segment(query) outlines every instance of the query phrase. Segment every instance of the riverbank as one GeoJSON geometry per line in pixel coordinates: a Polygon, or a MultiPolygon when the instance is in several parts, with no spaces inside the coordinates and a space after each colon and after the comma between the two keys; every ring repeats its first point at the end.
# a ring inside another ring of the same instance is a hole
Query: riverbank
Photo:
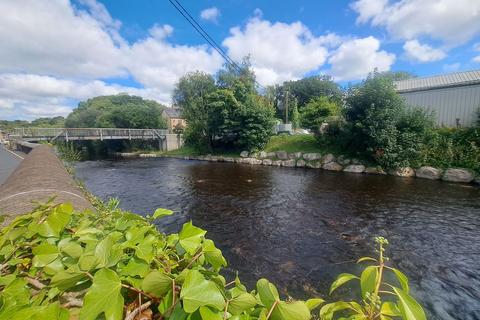
{"type": "Polygon", "coordinates": [[[168,152],[158,152],[144,153],[140,152],[130,153],[117,153],[113,156],[124,158],[136,158],[170,157],[188,160],[195,160],[215,162],[226,162],[256,165],[318,169],[356,174],[366,174],[389,175],[407,178],[418,178],[434,180],[442,180],[447,182],[480,184],[480,175],[476,175],[475,171],[468,168],[442,168],[431,166],[423,166],[416,168],[407,167],[390,170],[354,158],[333,147],[321,147],[312,135],[284,136],[274,136],[261,152],[221,153],[205,154],[191,147],[187,146],[168,152]]]}

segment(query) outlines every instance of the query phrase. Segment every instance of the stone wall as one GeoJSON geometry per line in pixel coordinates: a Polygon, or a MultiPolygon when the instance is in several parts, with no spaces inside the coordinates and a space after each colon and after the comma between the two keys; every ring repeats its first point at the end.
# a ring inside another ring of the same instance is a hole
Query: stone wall
{"type": "Polygon", "coordinates": [[[90,202],[86,199],[84,194],[77,185],[70,174],[66,170],[61,160],[56,156],[51,147],[44,145],[39,145],[32,150],[9,177],[0,187],[0,213],[5,219],[2,225],[7,225],[16,216],[32,210],[36,207],[38,202],[44,203],[53,196],[56,196],[54,203],[70,202],[77,210],[90,209],[94,210],[90,202]]]}

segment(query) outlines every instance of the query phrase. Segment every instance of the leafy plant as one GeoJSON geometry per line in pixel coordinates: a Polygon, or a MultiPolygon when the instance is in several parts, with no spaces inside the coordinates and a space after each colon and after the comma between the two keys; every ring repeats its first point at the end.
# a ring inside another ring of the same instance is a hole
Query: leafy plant
{"type": "Polygon", "coordinates": [[[393,319],[416,320],[426,320],[425,314],[419,303],[410,295],[408,279],[401,271],[386,264],[388,259],[385,255],[385,247],[389,242],[383,237],[377,237],[375,240],[378,246],[378,259],[370,257],[359,258],[358,263],[374,263],[365,267],[365,268],[359,277],[355,275],[346,273],[340,274],[336,280],[332,283],[330,290],[330,294],[340,287],[352,281],[357,281],[360,283],[362,302],[350,301],[338,301],[324,305],[320,310],[320,317],[322,320],[341,319],[359,319],[372,320],[376,319],[387,320],[393,319]],[[398,284],[391,284],[385,281],[387,271],[392,274],[398,284]],[[338,312],[343,315],[338,317],[338,312]]]}
{"type": "Polygon", "coordinates": [[[305,105],[302,111],[301,116],[301,123],[302,127],[309,129],[318,134],[321,126],[324,122],[328,122],[337,119],[340,115],[340,108],[337,103],[331,101],[326,97],[319,97],[313,99],[305,105]]]}

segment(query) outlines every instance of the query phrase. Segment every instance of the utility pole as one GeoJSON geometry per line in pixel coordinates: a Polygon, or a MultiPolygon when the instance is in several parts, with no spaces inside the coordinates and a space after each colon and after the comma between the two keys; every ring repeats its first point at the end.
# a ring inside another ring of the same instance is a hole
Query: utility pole
{"type": "Polygon", "coordinates": [[[289,97],[289,93],[287,89],[285,99],[285,124],[288,124],[288,113],[289,97]]]}

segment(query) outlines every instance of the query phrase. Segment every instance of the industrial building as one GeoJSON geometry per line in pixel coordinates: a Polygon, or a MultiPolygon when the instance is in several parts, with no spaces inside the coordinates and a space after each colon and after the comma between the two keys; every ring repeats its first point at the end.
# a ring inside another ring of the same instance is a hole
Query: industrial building
{"type": "Polygon", "coordinates": [[[480,107],[480,70],[461,72],[436,76],[409,79],[395,82],[396,89],[399,94],[404,97],[409,105],[421,107],[434,112],[437,125],[447,127],[468,127],[474,125],[478,117],[478,111],[480,107]]]}

